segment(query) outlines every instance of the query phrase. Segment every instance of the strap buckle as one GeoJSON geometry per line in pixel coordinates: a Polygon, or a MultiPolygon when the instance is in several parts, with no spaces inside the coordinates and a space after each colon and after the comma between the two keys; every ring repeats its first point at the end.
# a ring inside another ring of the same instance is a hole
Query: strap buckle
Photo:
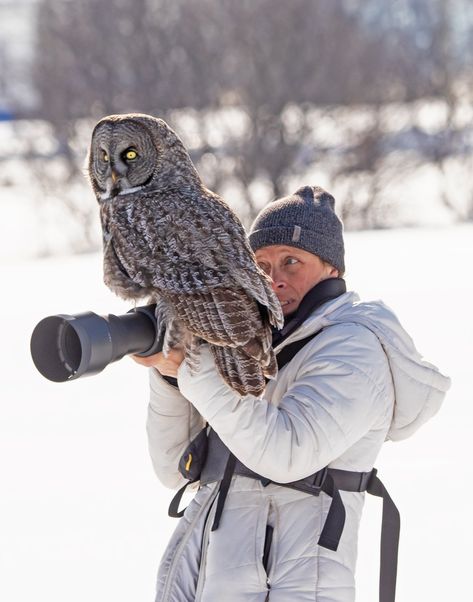
{"type": "Polygon", "coordinates": [[[328,472],[327,467],[325,467],[314,474],[314,478],[312,482],[307,483],[307,485],[313,495],[318,496],[323,489],[328,472]]]}

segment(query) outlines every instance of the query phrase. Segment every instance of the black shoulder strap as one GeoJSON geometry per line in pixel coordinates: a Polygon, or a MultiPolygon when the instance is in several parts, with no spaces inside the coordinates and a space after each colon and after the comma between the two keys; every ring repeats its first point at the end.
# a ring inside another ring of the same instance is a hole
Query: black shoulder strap
{"type": "Polygon", "coordinates": [[[219,486],[219,492],[216,510],[213,524],[211,530],[214,531],[218,529],[224,505],[235,469],[237,458],[230,452],[225,468],[224,474],[219,486]]]}
{"type": "Polygon", "coordinates": [[[288,363],[292,360],[292,359],[305,345],[322,331],[322,329],[308,336],[303,339],[296,341],[285,346],[276,356],[278,368],[280,370],[288,363]]]}
{"type": "Polygon", "coordinates": [[[197,481],[199,479],[193,479],[195,480],[190,480],[185,483],[176,493],[170,503],[168,511],[168,516],[174,518],[180,518],[184,515],[185,509],[179,511],[179,506],[184,493],[188,486],[197,481]]]}
{"type": "Polygon", "coordinates": [[[379,479],[374,468],[372,478],[367,489],[369,494],[382,498],[383,502],[382,511],[382,523],[381,534],[379,596],[380,602],[394,602],[395,598],[398,560],[398,552],[400,533],[400,514],[392,499],[383,484],[379,479]]]}

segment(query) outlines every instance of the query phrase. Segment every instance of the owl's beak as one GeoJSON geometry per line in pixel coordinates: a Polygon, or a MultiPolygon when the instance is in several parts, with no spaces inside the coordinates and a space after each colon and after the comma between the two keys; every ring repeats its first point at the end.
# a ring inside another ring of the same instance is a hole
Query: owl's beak
{"type": "Polygon", "coordinates": [[[120,193],[121,189],[121,178],[120,176],[117,172],[112,169],[110,173],[109,183],[110,191],[110,195],[112,198],[116,196],[120,193]],[[111,185],[110,183],[111,180],[111,185]]]}

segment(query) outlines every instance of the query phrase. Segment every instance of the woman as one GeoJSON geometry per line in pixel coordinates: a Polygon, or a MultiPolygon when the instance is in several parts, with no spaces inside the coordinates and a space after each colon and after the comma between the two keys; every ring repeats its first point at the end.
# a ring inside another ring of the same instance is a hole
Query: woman
{"type": "MultiPolygon", "coordinates": [[[[384,440],[406,438],[438,410],[450,382],[433,366],[424,361],[390,309],[380,302],[361,303],[355,292],[346,292],[344,280],[344,248],[342,226],[334,211],[334,198],[320,188],[305,186],[290,196],[269,204],[254,221],[249,239],[259,265],[270,277],[286,318],[283,330],[274,334],[273,345],[279,359],[297,341],[305,342],[268,385],[262,398],[240,397],[220,378],[208,349],[203,348],[199,371],[191,374],[178,349],[138,361],[152,367],[148,430],[150,452],[156,473],[163,484],[175,489],[185,482],[177,467],[190,442],[195,440],[207,422],[212,431],[209,457],[199,488],[168,545],[160,565],[156,600],[160,602],[213,602],[286,601],[353,602],[358,528],[366,489],[373,488],[373,466],[384,440]],[[345,487],[339,476],[368,475],[370,482],[357,488],[345,487]],[[319,488],[312,491],[293,483],[307,483],[311,474],[319,488]],[[330,532],[338,522],[339,533],[333,538],[330,532]],[[169,377],[176,377],[178,388],[169,382],[169,377]],[[337,520],[335,506],[343,513],[337,520]]],[[[394,598],[394,586],[386,596],[394,598]]]]}

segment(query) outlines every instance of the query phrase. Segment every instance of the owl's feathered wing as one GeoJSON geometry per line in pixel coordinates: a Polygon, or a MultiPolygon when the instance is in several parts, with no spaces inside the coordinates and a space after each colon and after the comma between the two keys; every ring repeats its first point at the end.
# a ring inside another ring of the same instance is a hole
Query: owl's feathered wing
{"type": "MultiPolygon", "coordinates": [[[[109,233],[110,241],[108,245],[109,286],[119,290],[123,296],[133,297],[135,286],[140,294],[153,292],[168,307],[167,311],[195,337],[208,342],[220,373],[229,385],[242,395],[249,394],[260,395],[265,388],[265,377],[274,377],[278,371],[271,345],[271,324],[281,328],[283,320],[281,306],[271,287],[269,279],[256,264],[242,225],[228,206],[216,195],[202,186],[184,192],[178,190],[141,192],[117,198],[109,205],[105,228],[109,233]]],[[[188,351],[188,358],[192,364],[192,352],[188,351]]]]}

